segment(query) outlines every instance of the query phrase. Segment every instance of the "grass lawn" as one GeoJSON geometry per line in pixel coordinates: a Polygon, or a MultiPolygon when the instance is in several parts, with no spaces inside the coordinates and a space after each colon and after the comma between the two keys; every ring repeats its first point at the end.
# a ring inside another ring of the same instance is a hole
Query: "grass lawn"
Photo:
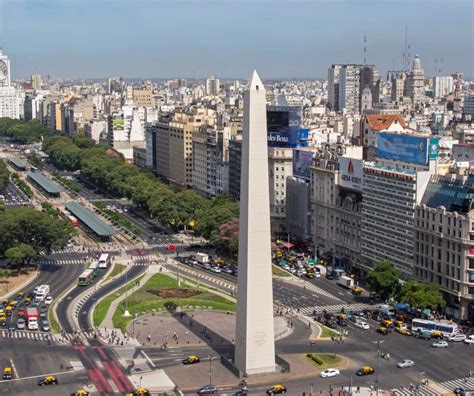
{"type": "Polygon", "coordinates": [[[273,276],[284,277],[288,277],[291,275],[286,271],[282,270],[282,269],[275,265],[272,265],[272,272],[273,276]]]}
{"type": "Polygon", "coordinates": [[[305,355],[305,359],[319,369],[336,368],[341,362],[341,357],[337,355],[333,354],[326,354],[322,353],[322,354],[309,353],[305,355]]]}
{"type": "MultiPolygon", "coordinates": [[[[100,326],[106,315],[112,302],[125,292],[126,287],[124,286],[118,290],[110,295],[101,300],[95,307],[93,313],[93,326],[100,326]]],[[[132,289],[134,283],[139,282],[144,275],[143,275],[138,278],[132,282],[130,280],[128,283],[128,290],[132,289]]]]}
{"type": "MultiPolygon", "coordinates": [[[[128,309],[131,314],[137,313],[139,316],[144,314],[153,312],[153,310],[164,310],[173,311],[179,305],[185,309],[193,309],[196,307],[211,307],[215,310],[232,311],[236,311],[236,305],[224,298],[216,295],[208,291],[196,288],[189,284],[189,282],[182,282],[179,290],[177,280],[163,274],[156,274],[140,289],[134,292],[128,299],[128,309]]],[[[113,321],[114,327],[125,330],[127,325],[131,321],[131,317],[122,317],[125,310],[125,300],[119,306],[113,317],[113,321]]]]}
{"type": "Polygon", "coordinates": [[[325,326],[321,325],[320,326],[322,330],[321,337],[328,338],[332,337],[332,336],[336,337],[339,336],[338,334],[329,328],[325,326]]]}
{"type": "Polygon", "coordinates": [[[105,280],[106,281],[114,277],[123,272],[123,271],[126,267],[126,265],[122,264],[115,263],[113,268],[111,272],[107,277],[105,280]]]}

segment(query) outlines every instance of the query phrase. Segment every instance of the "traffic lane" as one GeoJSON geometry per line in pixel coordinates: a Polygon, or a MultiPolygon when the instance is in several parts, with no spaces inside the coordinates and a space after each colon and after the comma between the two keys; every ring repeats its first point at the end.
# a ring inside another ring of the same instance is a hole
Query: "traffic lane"
{"type": "Polygon", "coordinates": [[[339,299],[342,299],[345,303],[354,302],[354,296],[351,292],[336,284],[335,280],[333,281],[329,280],[324,277],[317,278],[309,279],[307,280],[320,288],[325,291],[339,299]]]}
{"type": "MultiPolygon", "coordinates": [[[[85,312],[89,313],[96,301],[104,297],[116,288],[125,283],[125,274],[123,273],[122,275],[99,289],[87,300],[81,309],[81,312],[85,312]]],[[[148,266],[132,266],[127,273],[127,280],[129,281],[138,276],[147,270],[148,266]]],[[[93,327],[89,320],[89,314],[80,314],[78,319],[79,321],[79,326],[82,331],[87,331],[93,327]]]]}
{"type": "Polygon", "coordinates": [[[42,377],[38,377],[4,382],[0,384],[1,391],[1,395],[9,396],[18,395],[49,396],[63,396],[73,394],[79,389],[82,388],[88,384],[88,378],[85,371],[73,372],[59,373],[54,376],[58,379],[58,385],[39,386],[38,382],[42,377]]]}
{"type": "Polygon", "coordinates": [[[290,284],[274,277],[273,282],[274,298],[276,296],[284,301],[288,301],[290,307],[296,309],[305,307],[322,306],[332,305],[340,303],[329,297],[323,294],[318,293],[315,291],[295,285],[290,284]]]}
{"type": "Polygon", "coordinates": [[[59,302],[57,306],[57,315],[59,324],[64,332],[69,332],[75,330],[72,325],[69,321],[68,314],[69,309],[73,309],[70,306],[73,300],[78,296],[86,291],[97,287],[97,283],[103,278],[107,271],[100,271],[98,276],[94,278],[94,281],[90,285],[86,286],[78,286],[74,288],[65,296],[59,302]]]}

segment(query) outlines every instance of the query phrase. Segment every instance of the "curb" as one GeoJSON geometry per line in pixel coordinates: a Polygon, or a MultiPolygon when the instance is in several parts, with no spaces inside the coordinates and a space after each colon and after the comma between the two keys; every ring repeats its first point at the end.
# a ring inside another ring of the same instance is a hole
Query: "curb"
{"type": "Polygon", "coordinates": [[[28,287],[39,275],[40,271],[37,269],[34,275],[24,283],[16,288],[17,289],[12,290],[0,298],[1,300],[5,300],[10,298],[11,296],[16,294],[20,291],[26,287],[28,287]]]}

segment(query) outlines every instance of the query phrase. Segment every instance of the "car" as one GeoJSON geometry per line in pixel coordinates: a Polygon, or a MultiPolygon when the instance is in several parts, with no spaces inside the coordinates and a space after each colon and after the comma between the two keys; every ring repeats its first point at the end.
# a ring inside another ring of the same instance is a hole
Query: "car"
{"type": "Polygon", "coordinates": [[[234,272],[232,268],[226,267],[225,267],[223,271],[228,274],[232,275],[234,272]]]}
{"type": "Polygon", "coordinates": [[[273,388],[267,389],[266,393],[270,395],[277,394],[285,394],[287,393],[287,389],[285,386],[277,384],[272,387],[273,388]]]}
{"type": "Polygon", "coordinates": [[[206,385],[198,390],[197,392],[199,395],[214,394],[218,393],[218,390],[216,386],[211,384],[207,385],[206,385]]]}
{"type": "Polygon", "coordinates": [[[397,367],[400,368],[406,368],[413,367],[415,365],[414,361],[407,359],[405,359],[403,360],[397,364],[397,367]]]}
{"type": "Polygon", "coordinates": [[[24,317],[26,315],[26,311],[24,306],[23,305],[18,307],[17,313],[19,317],[24,317]]]}
{"type": "Polygon", "coordinates": [[[400,328],[396,328],[396,331],[401,334],[404,335],[409,336],[413,336],[413,332],[410,329],[406,328],[401,327],[403,328],[398,327],[400,328]]]}
{"type": "Polygon", "coordinates": [[[47,320],[47,312],[41,312],[40,315],[39,314],[41,320],[47,320]]]}
{"type": "Polygon", "coordinates": [[[46,305],[42,305],[39,310],[41,313],[47,312],[48,311],[48,307],[46,305]]]}
{"type": "Polygon", "coordinates": [[[356,372],[357,377],[358,376],[372,375],[375,371],[372,367],[368,366],[364,366],[356,372]]]}
{"type": "Polygon", "coordinates": [[[443,339],[444,337],[443,333],[439,331],[433,331],[431,334],[432,338],[437,339],[443,339]]]}
{"type": "Polygon", "coordinates": [[[12,322],[10,322],[8,326],[8,330],[11,331],[15,331],[16,329],[16,327],[14,323],[12,322]]]}
{"type": "Polygon", "coordinates": [[[176,245],[172,244],[170,244],[166,246],[167,251],[168,250],[172,250],[176,249],[176,245]]]}
{"type": "Polygon", "coordinates": [[[340,375],[340,371],[338,369],[328,368],[320,373],[320,377],[323,378],[333,377],[336,376],[340,375]]]}
{"type": "Polygon", "coordinates": [[[53,301],[53,297],[52,296],[48,296],[44,301],[45,304],[47,305],[51,305],[53,301]]]}
{"type": "Polygon", "coordinates": [[[221,271],[220,267],[211,267],[211,271],[212,271],[216,273],[220,273],[221,271]]]}
{"type": "Polygon", "coordinates": [[[469,335],[469,337],[468,335],[464,341],[465,344],[469,345],[474,344],[474,335],[469,335]]]}
{"type": "Polygon", "coordinates": [[[5,307],[9,305],[9,300],[6,299],[2,301],[2,306],[5,307]]]}
{"type": "Polygon", "coordinates": [[[58,383],[58,381],[56,377],[52,376],[46,376],[44,377],[38,381],[38,384],[39,386],[52,385],[52,384],[57,385],[58,383]]]}
{"type": "Polygon", "coordinates": [[[365,330],[369,330],[370,328],[369,324],[367,322],[361,321],[357,321],[353,324],[357,327],[365,330]]]}
{"type": "Polygon", "coordinates": [[[148,389],[143,387],[138,387],[133,391],[129,393],[126,394],[126,396],[150,396],[150,393],[148,389]]]}
{"type": "Polygon", "coordinates": [[[198,356],[192,355],[190,356],[189,356],[181,362],[185,365],[187,365],[196,364],[200,362],[200,358],[198,356]]]}
{"type": "Polygon", "coordinates": [[[42,330],[46,332],[49,331],[50,331],[50,325],[48,321],[49,320],[43,320],[41,324],[42,328],[42,330]]]}
{"type": "Polygon", "coordinates": [[[3,380],[11,380],[12,378],[12,368],[10,367],[5,367],[3,371],[3,380]]]}
{"type": "Polygon", "coordinates": [[[448,341],[455,342],[462,342],[466,340],[466,335],[462,334],[454,334],[450,336],[449,335],[448,341]]]}
{"type": "Polygon", "coordinates": [[[26,297],[23,302],[24,306],[26,306],[26,307],[30,305],[31,303],[31,298],[27,297],[26,297]]]}
{"type": "Polygon", "coordinates": [[[437,348],[447,348],[449,344],[447,343],[449,342],[443,341],[435,341],[437,342],[432,343],[432,347],[437,348]]]}
{"type": "Polygon", "coordinates": [[[378,333],[383,335],[387,335],[388,333],[388,329],[386,327],[382,326],[380,326],[377,330],[378,333]]]}
{"type": "Polygon", "coordinates": [[[422,332],[424,331],[417,333],[415,337],[419,339],[426,340],[430,340],[431,338],[431,333],[429,332],[422,332]]]}
{"type": "Polygon", "coordinates": [[[71,394],[71,396],[89,396],[89,392],[83,389],[80,389],[78,390],[74,393],[71,394]]]}
{"type": "Polygon", "coordinates": [[[22,330],[26,328],[26,322],[24,318],[19,318],[17,321],[17,328],[20,330],[22,330]]]}

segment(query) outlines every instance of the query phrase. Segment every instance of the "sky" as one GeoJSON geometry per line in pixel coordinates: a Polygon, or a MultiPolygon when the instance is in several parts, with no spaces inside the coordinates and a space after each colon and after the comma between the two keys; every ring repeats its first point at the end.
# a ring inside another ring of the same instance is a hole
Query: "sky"
{"type": "Polygon", "coordinates": [[[247,78],[255,68],[263,78],[326,78],[328,66],[334,63],[363,63],[364,34],[367,38],[367,63],[375,64],[384,75],[387,70],[401,70],[406,25],[412,56],[418,52],[427,75],[434,75],[435,59],[443,59],[443,74],[461,71],[474,78],[474,0],[189,0],[0,0],[0,46],[10,58],[13,79],[36,74],[64,77],[99,78],[118,75],[127,78],[169,78],[176,77],[201,78],[212,74],[222,78],[247,78]]]}

